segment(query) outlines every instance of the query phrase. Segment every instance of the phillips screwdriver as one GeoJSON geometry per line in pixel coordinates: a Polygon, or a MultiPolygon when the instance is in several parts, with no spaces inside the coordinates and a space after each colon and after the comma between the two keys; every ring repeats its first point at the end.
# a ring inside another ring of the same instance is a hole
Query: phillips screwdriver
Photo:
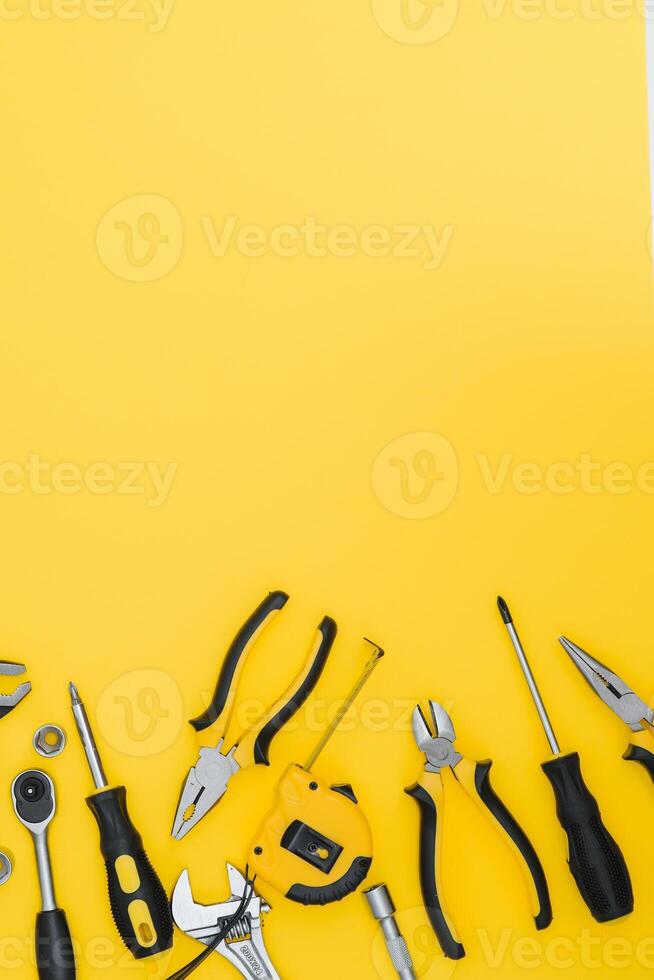
{"type": "Polygon", "coordinates": [[[171,949],[173,938],[173,922],[166,893],[145,852],[142,839],[131,820],[127,808],[125,786],[110,788],[94,738],[86,711],[75,685],[71,683],[69,687],[74,716],[97,792],[87,798],[87,803],[96,818],[100,832],[101,850],[106,866],[111,909],[116,926],[125,945],[135,958],[140,959],[171,949]]]}
{"type": "Polygon", "coordinates": [[[633,910],[634,902],[630,875],[620,848],[603,823],[598,803],[583,781],[578,752],[561,755],[561,750],[506,602],[498,596],[498,608],[517,655],[549,742],[553,758],[541,765],[554,790],[558,819],[568,838],[568,865],[582,897],[597,922],[607,922],[626,916],[633,910]]]}

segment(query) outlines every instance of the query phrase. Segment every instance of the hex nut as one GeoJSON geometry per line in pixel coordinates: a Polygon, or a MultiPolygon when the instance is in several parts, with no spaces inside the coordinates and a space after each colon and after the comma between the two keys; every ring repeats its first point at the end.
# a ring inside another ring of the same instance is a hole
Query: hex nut
{"type": "Polygon", "coordinates": [[[0,852],[0,886],[5,884],[11,876],[13,871],[12,859],[4,852],[0,852]]]}
{"type": "Polygon", "coordinates": [[[38,729],[34,736],[33,741],[34,748],[39,755],[46,758],[51,758],[60,755],[64,750],[67,741],[65,733],[59,726],[50,725],[45,725],[38,729]]]}

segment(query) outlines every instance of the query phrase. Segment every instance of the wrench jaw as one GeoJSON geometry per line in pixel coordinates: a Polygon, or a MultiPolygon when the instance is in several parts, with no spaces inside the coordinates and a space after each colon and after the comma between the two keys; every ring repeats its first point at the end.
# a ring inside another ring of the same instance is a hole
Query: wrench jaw
{"type": "Polygon", "coordinates": [[[231,778],[240,768],[234,758],[235,746],[226,756],[221,750],[224,741],[222,738],[216,748],[202,748],[195,766],[191,768],[182,788],[173,826],[172,835],[174,839],[181,840],[215,807],[225,793],[231,778]]]}
{"type": "MultiPolygon", "coordinates": [[[[246,879],[236,868],[228,863],[227,869],[232,895],[228,901],[210,906],[201,905],[194,900],[188,871],[183,871],[175,887],[171,902],[172,912],[175,923],[182,932],[208,946],[227,921],[237,910],[247,887],[246,879]]],[[[249,903],[240,919],[235,923],[227,937],[214,950],[233,965],[243,976],[252,980],[280,980],[269,957],[264,943],[261,916],[270,911],[270,906],[254,892],[249,903]]]]}
{"type": "MultiPolygon", "coordinates": [[[[30,682],[24,682],[18,686],[12,694],[0,694],[0,720],[8,714],[30,693],[32,687],[30,682]]],[[[26,667],[22,664],[7,662],[0,662],[0,675],[9,676],[17,676],[26,672],[26,667]]]]}

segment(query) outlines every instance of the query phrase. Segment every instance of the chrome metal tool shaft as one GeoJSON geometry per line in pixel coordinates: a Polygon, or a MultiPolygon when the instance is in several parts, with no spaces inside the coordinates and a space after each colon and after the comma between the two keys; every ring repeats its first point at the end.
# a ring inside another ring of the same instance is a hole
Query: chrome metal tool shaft
{"type": "Polygon", "coordinates": [[[500,596],[497,600],[499,610],[519,660],[521,668],[525,677],[553,754],[557,756],[561,754],[561,750],[548,714],[518,634],[513,622],[509,608],[505,600],[500,596]]]}
{"type": "Polygon", "coordinates": [[[85,753],[92,775],[96,789],[102,789],[108,787],[108,782],[85,708],[75,684],[71,682],[69,688],[71,699],[72,710],[85,753]]]}
{"type": "Polygon", "coordinates": [[[394,967],[401,980],[415,980],[416,976],[413,967],[413,963],[405,940],[400,931],[395,918],[396,910],[388,889],[385,884],[380,884],[363,892],[371,912],[380,925],[388,952],[394,967]]]}

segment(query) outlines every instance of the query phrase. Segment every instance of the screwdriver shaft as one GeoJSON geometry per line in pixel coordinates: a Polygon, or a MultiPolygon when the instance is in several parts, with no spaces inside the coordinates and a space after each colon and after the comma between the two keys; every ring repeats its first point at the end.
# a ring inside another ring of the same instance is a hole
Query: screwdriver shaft
{"type": "Polygon", "coordinates": [[[538,687],[507,605],[502,598],[498,596],[498,606],[513,645],[543,726],[553,755],[558,756],[561,752],[559,744],[538,687]]]}
{"type": "Polygon", "coordinates": [[[86,711],[75,684],[71,682],[69,688],[73,713],[86,756],[92,775],[96,789],[102,789],[107,787],[108,783],[86,711]]]}

